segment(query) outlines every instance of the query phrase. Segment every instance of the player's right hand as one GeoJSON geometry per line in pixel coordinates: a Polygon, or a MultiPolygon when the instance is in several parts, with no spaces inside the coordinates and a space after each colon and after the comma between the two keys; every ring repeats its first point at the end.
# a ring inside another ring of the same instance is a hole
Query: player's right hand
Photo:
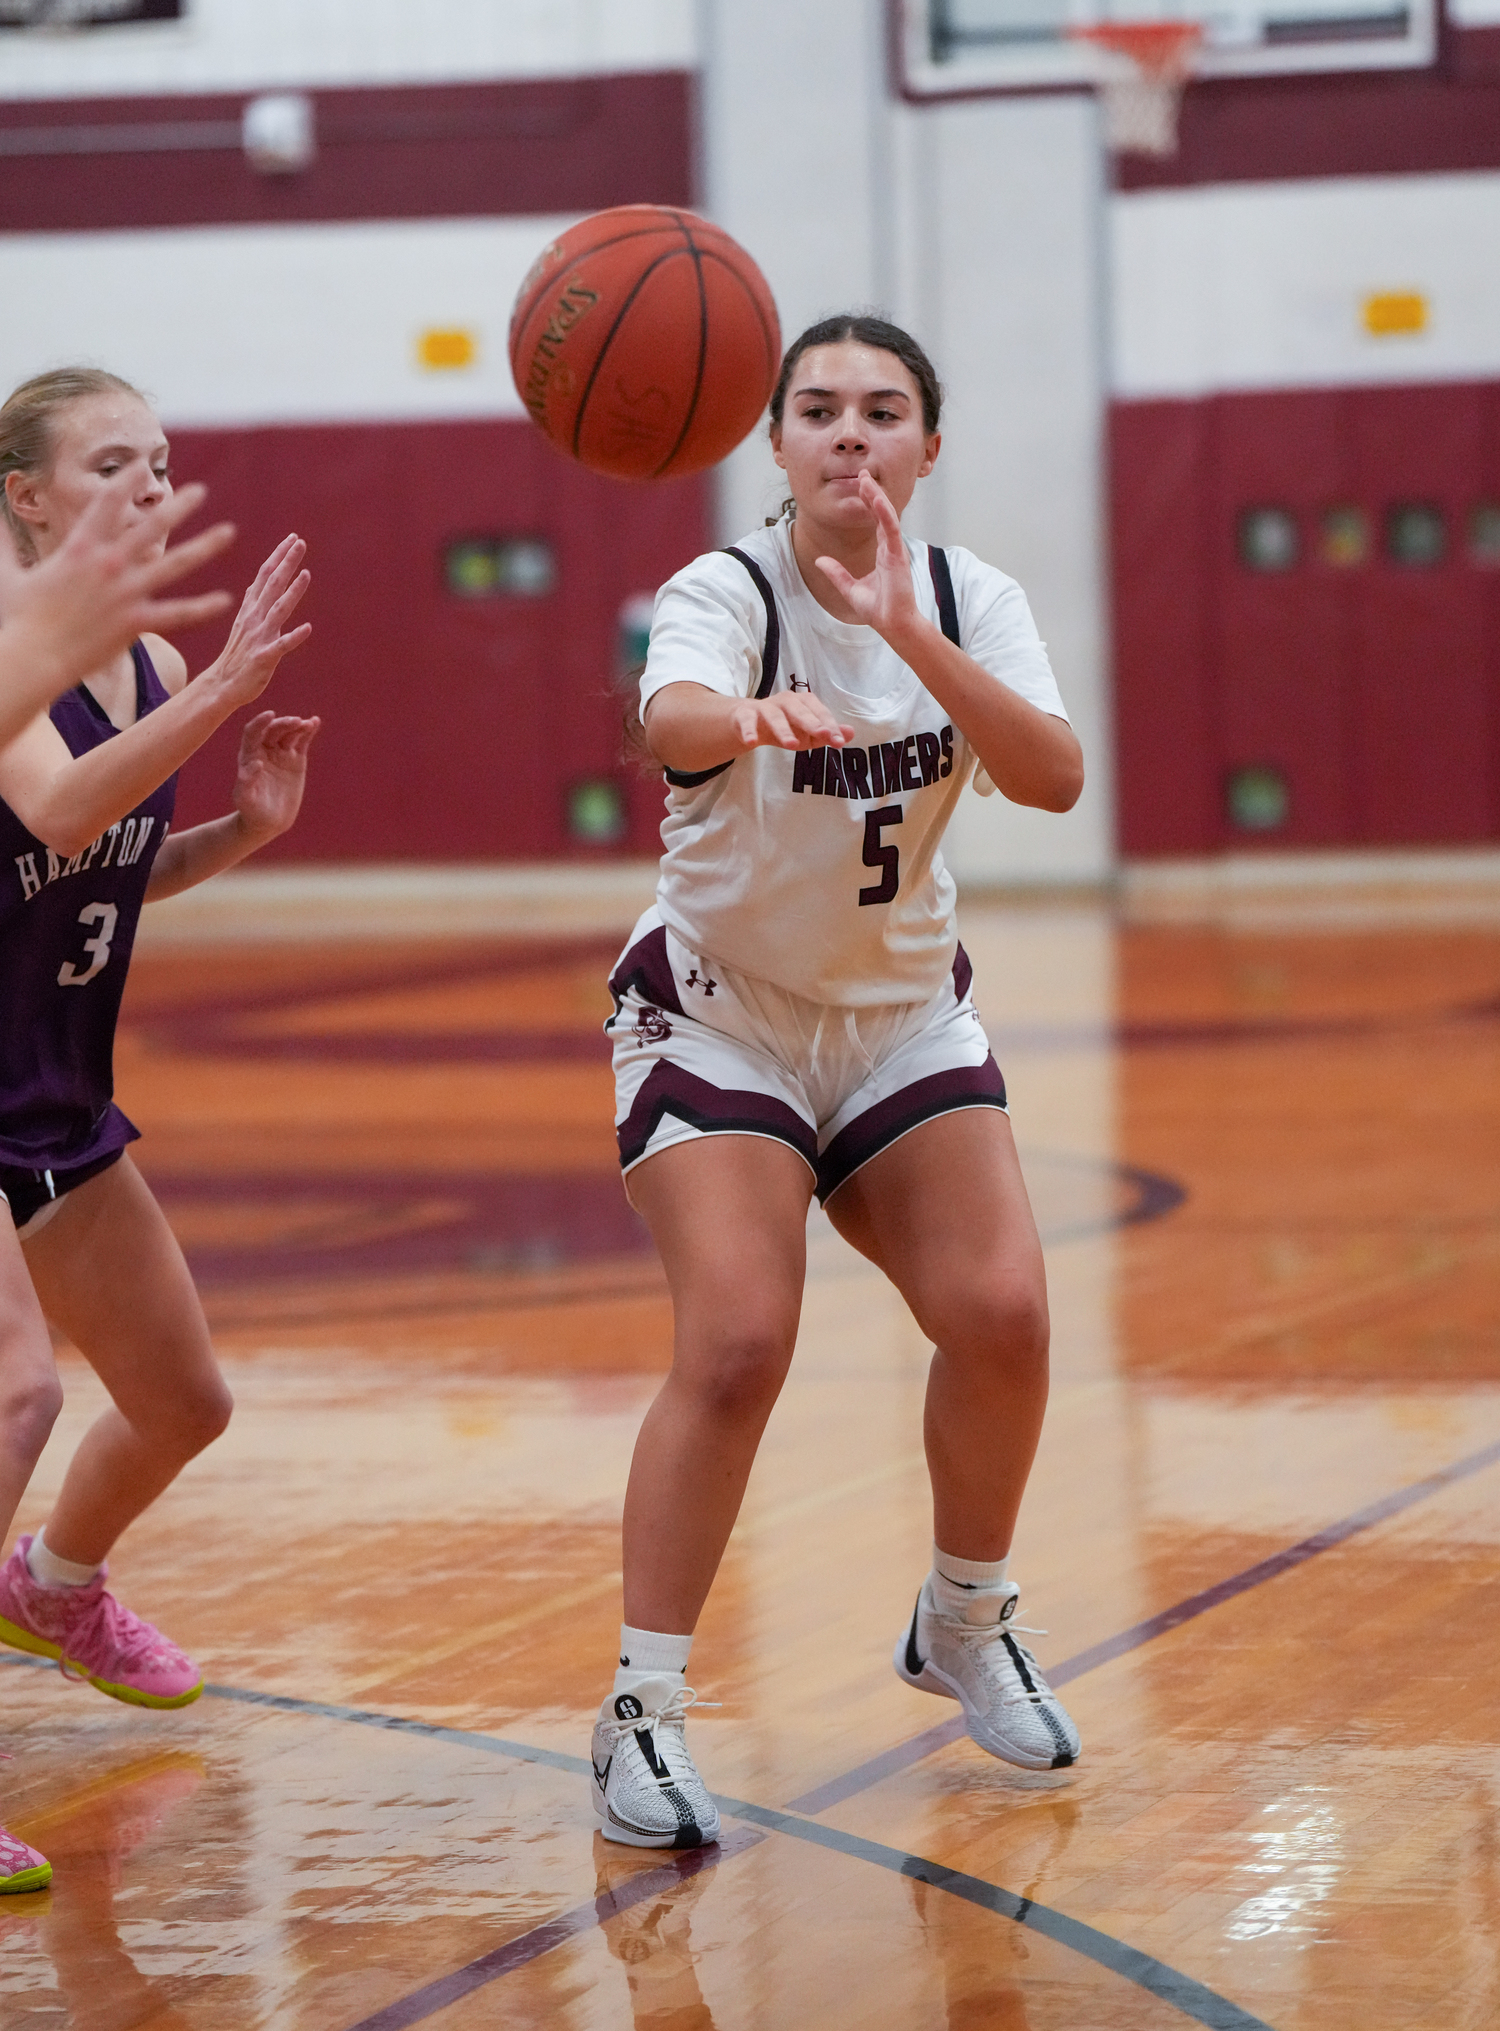
{"type": "Polygon", "coordinates": [[[788,692],[736,703],[730,713],[730,725],[742,753],[759,746],[774,746],[793,751],[823,746],[841,747],[854,738],[854,729],[841,724],[821,700],[807,692],[788,692]]]}
{"type": "Polygon", "coordinates": [[[310,586],[310,573],[301,567],[307,546],[302,538],[290,533],[270,554],[246,593],[220,657],[198,682],[211,682],[215,690],[227,693],[235,706],[259,697],[283,656],[298,647],[310,636],[311,626],[306,622],[288,630],[288,621],[310,586]]]}

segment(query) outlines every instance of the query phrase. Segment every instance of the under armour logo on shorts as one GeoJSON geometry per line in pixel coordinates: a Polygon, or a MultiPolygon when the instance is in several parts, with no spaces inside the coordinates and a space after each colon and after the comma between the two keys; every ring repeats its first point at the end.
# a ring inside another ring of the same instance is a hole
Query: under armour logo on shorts
{"type": "Polygon", "coordinates": [[[718,983],[706,976],[700,976],[695,966],[686,979],[685,984],[688,988],[701,987],[707,997],[711,997],[718,983]]]}

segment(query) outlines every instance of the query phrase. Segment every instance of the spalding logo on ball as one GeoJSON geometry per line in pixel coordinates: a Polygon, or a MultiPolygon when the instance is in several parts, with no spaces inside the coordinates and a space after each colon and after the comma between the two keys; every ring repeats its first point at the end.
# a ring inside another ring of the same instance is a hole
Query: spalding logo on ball
{"type": "Polygon", "coordinates": [[[543,251],[523,283],[511,318],[509,348],[513,377],[529,415],[554,445],[594,471],[621,478],[650,479],[696,472],[722,459],[750,431],[766,405],[780,364],[780,332],[774,300],[757,266],[727,233],[690,212],[649,204],[604,210],[570,229],[543,251]]]}

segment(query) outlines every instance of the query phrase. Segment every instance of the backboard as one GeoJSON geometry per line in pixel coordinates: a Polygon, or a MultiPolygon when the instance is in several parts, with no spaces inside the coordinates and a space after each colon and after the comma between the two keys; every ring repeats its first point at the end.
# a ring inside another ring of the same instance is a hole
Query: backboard
{"type": "Polygon", "coordinates": [[[1086,32],[1112,23],[1179,22],[1201,24],[1202,35],[1193,68],[1196,75],[1208,78],[1414,67],[1432,62],[1436,43],[1435,0],[895,0],[903,95],[917,99],[1091,85],[1098,68],[1086,32]]]}

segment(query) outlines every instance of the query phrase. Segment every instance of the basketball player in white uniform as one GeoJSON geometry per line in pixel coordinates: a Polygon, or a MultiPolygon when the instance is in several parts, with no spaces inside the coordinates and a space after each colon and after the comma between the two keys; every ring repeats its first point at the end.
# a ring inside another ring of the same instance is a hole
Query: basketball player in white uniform
{"type": "Polygon", "coordinates": [[[1043,1262],[1005,1111],[1004,1087],[972,1002],[940,838],[966,782],[1042,809],[1068,810],[1082,789],[1082,760],[1021,588],[972,556],[905,542],[898,517],[937,457],[940,390],[929,360],[908,335],[874,318],[844,316],[813,327],[789,351],[772,402],[771,440],[794,504],[775,526],[692,563],[658,594],[641,696],[645,737],[670,784],[657,906],[638,923],[612,979],[620,1155],[629,1193],[657,1241],[674,1298],[675,1362],[639,1433],[624,1510],[624,1609],[619,1669],[593,1735],[594,1800],[607,1839],[645,1847],[690,1847],[717,1837],[718,1815],[685,1747],[688,1649],[793,1350],[802,1293],[807,1203],[815,1190],[840,1232],[887,1273],[934,1344],[924,1426],[934,1500],[934,1560],[894,1659],[907,1683],[959,1700],[979,1746],[1025,1768],[1061,1767],[1078,1755],[1078,1734],[1013,1629],[1018,1591],[1006,1561],[1046,1402],[1048,1330],[1043,1262]]]}

